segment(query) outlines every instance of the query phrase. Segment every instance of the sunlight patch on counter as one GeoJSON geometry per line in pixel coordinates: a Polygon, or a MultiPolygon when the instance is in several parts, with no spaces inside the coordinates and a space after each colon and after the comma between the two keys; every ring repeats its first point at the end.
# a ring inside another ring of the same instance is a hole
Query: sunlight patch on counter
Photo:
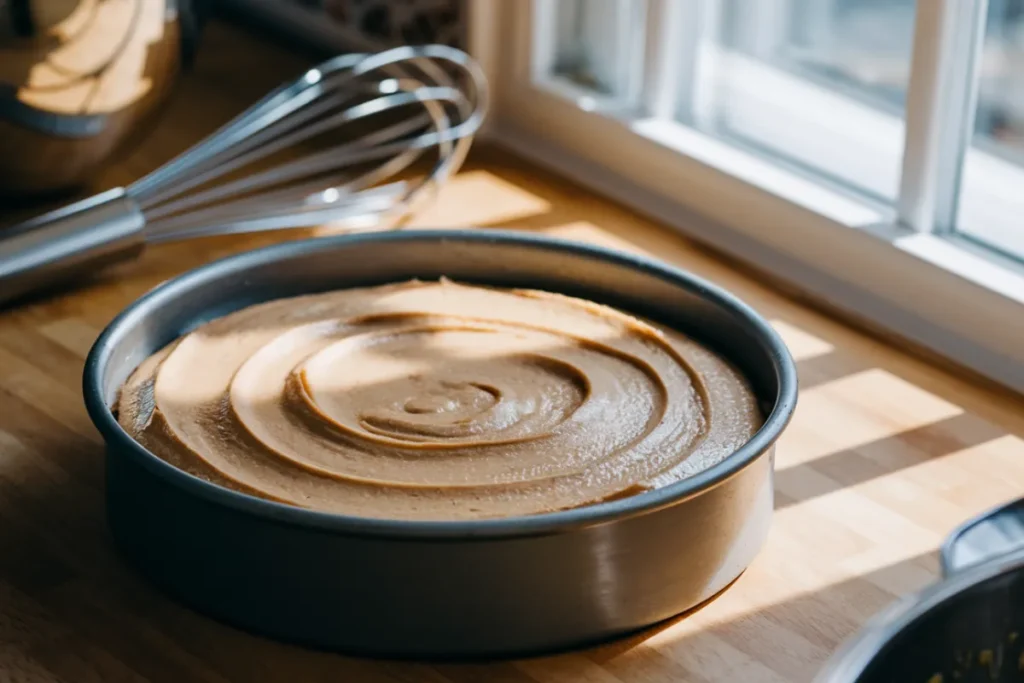
{"type": "Polygon", "coordinates": [[[823,383],[801,392],[798,406],[791,424],[779,443],[779,468],[810,461],[838,451],[849,449],[962,414],[963,409],[887,371],[877,368],[872,368],[823,383]],[[869,404],[863,400],[866,396],[873,397],[869,404]]]}

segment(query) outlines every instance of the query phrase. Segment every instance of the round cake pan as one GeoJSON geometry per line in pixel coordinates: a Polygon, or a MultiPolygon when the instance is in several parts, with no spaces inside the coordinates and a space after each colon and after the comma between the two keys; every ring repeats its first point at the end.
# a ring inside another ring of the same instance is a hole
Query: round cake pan
{"type": "Polygon", "coordinates": [[[748,566],[765,540],[772,513],[774,444],[792,416],[798,391],[795,367],[783,342],[761,317],[735,298],[707,282],[656,261],[574,243],[524,234],[487,231],[386,232],[291,242],[235,256],[198,268],[152,290],[119,315],[101,335],[87,359],[83,385],[88,412],[107,443],[106,492],[108,522],[117,547],[130,562],[172,596],[208,615],[267,636],[317,647],[366,655],[426,658],[477,658],[538,653],[596,642],[646,627],[690,609],[724,589],[748,566]],[[631,497],[581,508],[526,517],[450,522],[400,521],[346,517],[287,506],[228,490],[180,471],[148,452],[121,429],[112,411],[121,384],[145,357],[202,323],[260,301],[333,289],[442,276],[470,283],[543,289],[590,299],[661,322],[695,337],[735,363],[750,379],[767,421],[748,443],[720,463],[682,482],[631,497]]]}

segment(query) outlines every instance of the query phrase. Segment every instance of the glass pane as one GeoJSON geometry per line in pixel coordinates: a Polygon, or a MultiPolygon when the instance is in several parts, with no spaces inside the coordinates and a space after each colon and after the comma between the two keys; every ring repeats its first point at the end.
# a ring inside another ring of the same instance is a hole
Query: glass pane
{"type": "Polygon", "coordinates": [[[641,46],[634,45],[637,23],[642,20],[643,1],[635,0],[557,0],[556,15],[554,73],[602,94],[625,98],[631,86],[633,57],[641,46]]]}
{"type": "Polygon", "coordinates": [[[1024,159],[1024,0],[990,0],[979,74],[978,100],[972,141],[965,157],[957,215],[957,225],[962,232],[1017,258],[1024,258],[1024,159]]]}
{"type": "Polygon", "coordinates": [[[845,187],[891,202],[898,191],[904,134],[904,103],[909,77],[915,6],[914,0],[720,0],[721,11],[711,36],[702,43],[696,62],[694,95],[683,109],[682,117],[696,125],[745,142],[817,176],[824,176],[845,187]]]}
{"type": "Polygon", "coordinates": [[[895,113],[903,114],[911,57],[915,3],[909,0],[793,0],[787,24],[788,34],[779,46],[776,60],[796,72],[866,100],[895,113]]]}

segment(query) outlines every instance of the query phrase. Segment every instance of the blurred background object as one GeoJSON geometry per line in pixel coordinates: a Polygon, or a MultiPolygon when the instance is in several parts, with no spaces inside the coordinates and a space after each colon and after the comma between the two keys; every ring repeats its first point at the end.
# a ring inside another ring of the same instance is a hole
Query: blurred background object
{"type": "Polygon", "coordinates": [[[461,48],[465,46],[466,4],[469,0],[217,0],[218,6],[236,16],[259,24],[265,29],[314,49],[330,51],[345,50],[377,50],[400,45],[442,44],[461,48]]]}
{"type": "Polygon", "coordinates": [[[183,65],[190,60],[196,47],[204,0],[0,0],[0,199],[6,202],[78,188],[115,154],[125,149],[155,116],[183,65]]]}

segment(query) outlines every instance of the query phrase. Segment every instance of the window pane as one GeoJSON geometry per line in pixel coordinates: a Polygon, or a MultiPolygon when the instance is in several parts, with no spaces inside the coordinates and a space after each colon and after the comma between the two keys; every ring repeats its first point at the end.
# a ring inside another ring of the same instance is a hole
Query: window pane
{"type": "Polygon", "coordinates": [[[556,19],[554,69],[555,74],[602,94],[618,97],[627,97],[635,79],[634,67],[642,39],[636,31],[642,21],[645,2],[641,0],[558,0],[555,4],[556,19]]]}
{"type": "Polygon", "coordinates": [[[690,96],[681,113],[684,119],[719,134],[738,139],[842,185],[887,201],[894,200],[898,191],[904,133],[904,103],[910,68],[915,4],[912,0],[717,0],[722,12],[698,52],[690,96]]]}
{"type": "Polygon", "coordinates": [[[957,223],[962,232],[1018,258],[1024,258],[1024,123],[1024,0],[990,0],[979,74],[978,99],[972,142],[965,157],[958,208],[957,223]]]}

